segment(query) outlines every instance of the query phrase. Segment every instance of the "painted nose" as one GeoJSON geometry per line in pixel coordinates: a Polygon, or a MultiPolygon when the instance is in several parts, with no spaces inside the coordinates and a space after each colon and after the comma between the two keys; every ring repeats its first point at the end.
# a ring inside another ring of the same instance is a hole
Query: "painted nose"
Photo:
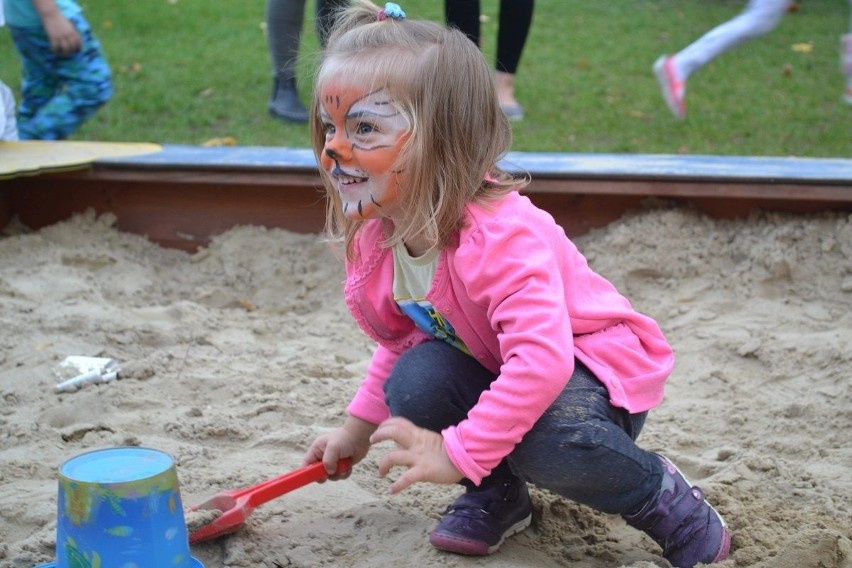
{"type": "Polygon", "coordinates": [[[348,150],[347,142],[342,132],[335,132],[334,135],[326,139],[324,147],[324,154],[330,159],[336,161],[341,161],[349,158],[350,154],[348,150]]]}

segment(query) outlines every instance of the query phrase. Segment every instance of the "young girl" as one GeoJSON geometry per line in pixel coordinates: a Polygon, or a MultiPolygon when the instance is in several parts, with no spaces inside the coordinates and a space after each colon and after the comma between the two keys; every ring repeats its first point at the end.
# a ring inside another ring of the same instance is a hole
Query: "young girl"
{"type": "Polygon", "coordinates": [[[610,283],[593,271],[553,218],[517,192],[525,185],[497,167],[512,140],[508,123],[499,106],[489,69],[480,51],[461,32],[426,21],[412,21],[392,2],[382,9],[360,0],[340,16],[316,79],[311,138],[328,192],[328,231],[346,244],[345,299],[354,319],[378,343],[364,380],[348,408],[349,415],[340,428],[318,438],[307,451],[305,464],[322,461],[334,480],[338,459],[363,460],[372,444],[392,439],[398,447],[382,458],[378,473],[383,476],[396,466],[406,469],[389,488],[393,494],[416,482],[462,483],[467,490],[447,510],[428,538],[438,549],[479,556],[494,552],[506,538],[531,524],[529,483],[606,512],[622,515],[629,524],[650,534],[663,548],[663,555],[677,567],[719,561],[727,556],[731,537],[719,515],[669,461],[634,445],[649,409],[662,402],[664,382],[674,366],[672,352],[655,321],[635,311],[610,283]]]}

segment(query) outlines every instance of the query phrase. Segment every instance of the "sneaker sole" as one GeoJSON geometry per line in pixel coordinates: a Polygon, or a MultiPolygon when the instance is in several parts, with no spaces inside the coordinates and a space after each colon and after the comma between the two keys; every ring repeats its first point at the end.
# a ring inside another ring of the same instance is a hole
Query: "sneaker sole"
{"type": "MultiPolygon", "coordinates": [[[[730,551],[731,539],[732,535],[725,521],[714,507],[705,499],[703,501],[718,519],[722,527],[721,541],[717,552],[713,559],[710,563],[716,563],[726,559],[730,551]]],[[[694,487],[694,485],[674,463],[661,455],[657,454],[664,462],[674,468],[690,487],[694,487]]]]}
{"type": "Polygon", "coordinates": [[[504,543],[505,539],[518,533],[530,526],[532,515],[530,514],[504,532],[500,540],[495,545],[491,546],[484,542],[467,539],[454,535],[434,532],[429,535],[430,543],[437,549],[458,554],[470,556],[486,556],[496,551],[504,543]]]}

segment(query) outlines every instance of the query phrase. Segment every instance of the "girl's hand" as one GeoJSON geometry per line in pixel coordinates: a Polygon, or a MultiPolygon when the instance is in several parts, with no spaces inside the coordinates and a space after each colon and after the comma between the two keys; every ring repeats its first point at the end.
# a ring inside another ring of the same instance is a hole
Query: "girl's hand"
{"type": "Polygon", "coordinates": [[[328,480],[338,480],[348,478],[352,470],[337,474],[337,465],[340,459],[350,458],[353,464],[358,463],[367,455],[370,445],[369,438],[371,433],[376,429],[375,425],[350,416],[340,428],[315,440],[309,449],[303,461],[305,466],[322,461],[328,474],[328,480]]]}
{"type": "Polygon", "coordinates": [[[393,467],[398,466],[408,468],[390,487],[390,493],[396,494],[416,482],[426,482],[450,484],[460,481],[463,476],[450,460],[443,446],[443,437],[438,433],[418,427],[408,420],[400,417],[394,417],[383,422],[369,439],[373,444],[387,440],[395,441],[399,449],[388,454],[381,460],[379,474],[384,478],[393,467]]]}

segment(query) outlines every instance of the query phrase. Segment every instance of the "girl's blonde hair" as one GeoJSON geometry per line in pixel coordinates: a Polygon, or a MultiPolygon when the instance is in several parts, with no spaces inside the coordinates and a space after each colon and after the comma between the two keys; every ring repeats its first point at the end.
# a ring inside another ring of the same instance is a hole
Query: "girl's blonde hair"
{"type": "MultiPolygon", "coordinates": [[[[499,107],[490,69],[477,46],[461,32],[430,21],[403,19],[378,19],[378,7],[366,0],[354,0],[348,8],[339,13],[315,81],[311,118],[311,140],[318,164],[325,142],[323,125],[319,117],[319,92],[325,83],[335,80],[353,80],[368,87],[384,86],[412,123],[411,135],[398,160],[397,166],[405,168],[408,186],[401,189],[404,226],[388,226],[386,247],[416,236],[425,237],[432,246],[441,248],[448,245],[463,223],[465,206],[472,201],[484,202],[526,185],[527,179],[515,179],[496,165],[512,145],[509,123],[499,107]]],[[[347,256],[352,256],[352,241],[362,223],[344,217],[339,196],[327,174],[322,173],[327,195],[326,230],[331,239],[344,241],[347,256]]]]}

